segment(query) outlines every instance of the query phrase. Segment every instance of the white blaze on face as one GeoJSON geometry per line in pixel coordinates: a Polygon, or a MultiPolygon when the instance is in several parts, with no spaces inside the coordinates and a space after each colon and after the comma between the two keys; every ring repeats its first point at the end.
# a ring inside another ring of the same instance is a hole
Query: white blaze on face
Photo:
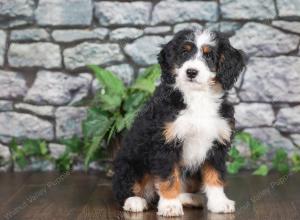
{"type": "Polygon", "coordinates": [[[215,73],[210,71],[209,67],[208,67],[206,62],[203,57],[203,53],[202,49],[204,45],[214,46],[215,44],[213,33],[206,31],[194,31],[194,43],[197,47],[197,51],[195,55],[190,59],[183,63],[184,64],[175,70],[177,76],[176,83],[176,87],[183,89],[207,89],[209,85],[210,80],[215,77],[215,73]],[[188,78],[186,73],[188,69],[194,69],[198,71],[197,75],[192,81],[188,78]]]}

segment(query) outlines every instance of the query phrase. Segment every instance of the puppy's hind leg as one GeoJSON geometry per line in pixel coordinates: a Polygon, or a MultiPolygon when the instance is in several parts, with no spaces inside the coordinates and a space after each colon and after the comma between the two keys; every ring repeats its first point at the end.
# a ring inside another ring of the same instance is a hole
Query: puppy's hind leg
{"type": "Polygon", "coordinates": [[[140,212],[144,210],[148,207],[147,203],[145,199],[137,196],[134,193],[133,189],[136,181],[137,181],[138,177],[136,173],[134,168],[125,160],[117,158],[114,163],[114,169],[115,173],[113,177],[112,183],[113,193],[120,206],[122,206],[124,210],[129,211],[136,212],[140,212]]]}
{"type": "Polygon", "coordinates": [[[127,198],[124,204],[123,209],[127,211],[136,212],[141,212],[148,209],[148,203],[150,203],[155,199],[156,195],[155,189],[154,186],[154,181],[152,176],[147,174],[145,174],[142,178],[135,182],[132,188],[133,194],[136,196],[127,198]]]}

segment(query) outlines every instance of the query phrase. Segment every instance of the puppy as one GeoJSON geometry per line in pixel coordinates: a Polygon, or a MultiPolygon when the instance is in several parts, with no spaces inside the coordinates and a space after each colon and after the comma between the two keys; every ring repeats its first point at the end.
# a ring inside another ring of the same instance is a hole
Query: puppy
{"type": "Polygon", "coordinates": [[[158,215],[165,216],[178,216],[183,215],[183,206],[201,207],[202,203],[198,192],[202,190],[206,194],[208,211],[219,213],[229,213],[235,211],[235,202],[227,198],[224,192],[225,158],[229,148],[234,128],[234,111],[233,106],[226,102],[226,91],[231,89],[245,66],[242,53],[231,46],[228,39],[220,33],[207,31],[193,30],[184,30],[177,33],[172,40],[165,45],[157,57],[162,70],[161,83],[156,89],[152,98],[148,101],[139,114],[128,133],[124,138],[121,148],[114,162],[113,190],[115,197],[124,210],[134,212],[141,212],[148,209],[150,204],[158,204],[158,215]]]}

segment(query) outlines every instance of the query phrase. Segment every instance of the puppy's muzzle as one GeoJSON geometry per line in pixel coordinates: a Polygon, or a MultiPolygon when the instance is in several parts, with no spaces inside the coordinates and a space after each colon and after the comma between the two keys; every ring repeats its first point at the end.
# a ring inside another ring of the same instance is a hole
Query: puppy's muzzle
{"type": "Polygon", "coordinates": [[[198,70],[190,68],[186,70],[187,77],[190,79],[194,79],[198,74],[198,70]]]}

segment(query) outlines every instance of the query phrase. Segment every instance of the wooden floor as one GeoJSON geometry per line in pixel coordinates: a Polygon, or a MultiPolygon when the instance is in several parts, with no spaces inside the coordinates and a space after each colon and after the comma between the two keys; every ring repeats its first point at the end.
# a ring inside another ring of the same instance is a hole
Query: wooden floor
{"type": "Polygon", "coordinates": [[[63,175],[55,173],[26,173],[10,174],[0,173],[0,219],[28,219],[32,220],[39,219],[45,220],[72,219],[95,219],[99,220],[112,219],[128,219],[137,220],[144,219],[148,220],[153,219],[188,219],[192,220],[197,219],[225,220],[238,219],[244,220],[251,219],[271,220],[284,219],[284,220],[295,219],[300,220],[300,175],[282,176],[274,174],[267,177],[257,177],[246,174],[234,176],[228,178],[228,186],[226,190],[230,198],[237,202],[237,212],[234,214],[213,214],[206,211],[206,209],[184,209],[185,215],[179,218],[164,218],[156,216],[155,210],[148,211],[141,214],[132,214],[124,212],[117,208],[112,197],[110,182],[111,181],[100,174],[70,173],[63,175]]]}

